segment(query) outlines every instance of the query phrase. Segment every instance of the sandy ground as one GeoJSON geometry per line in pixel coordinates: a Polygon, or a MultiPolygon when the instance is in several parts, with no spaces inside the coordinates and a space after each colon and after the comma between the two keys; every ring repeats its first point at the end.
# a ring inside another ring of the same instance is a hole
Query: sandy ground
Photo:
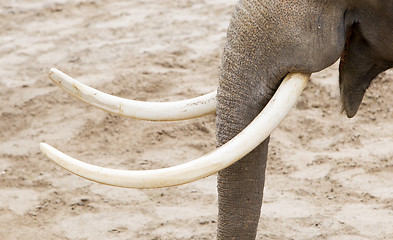
{"type": "MultiPolygon", "coordinates": [[[[111,94],[142,100],[162,101],[183,99],[209,92],[216,88],[219,63],[227,27],[234,1],[214,0],[152,1],[148,0],[118,1],[64,0],[10,0],[0,2],[0,236],[0,240],[28,239],[214,239],[217,207],[216,176],[182,186],[153,190],[136,190],[111,187],[93,183],[70,174],[53,163],[39,152],[38,143],[44,141],[75,157],[94,164],[119,169],[150,169],[175,165],[195,158],[215,148],[214,127],[214,116],[180,122],[146,122],[123,118],[106,113],[73,99],[50,82],[46,74],[51,67],[56,67],[85,83],[111,94]]],[[[314,75],[296,107],[272,135],[263,210],[257,239],[298,240],[383,240],[393,240],[393,117],[392,72],[382,74],[368,92],[355,119],[348,119],[341,113],[337,76],[337,64],[330,68],[314,75]]]]}

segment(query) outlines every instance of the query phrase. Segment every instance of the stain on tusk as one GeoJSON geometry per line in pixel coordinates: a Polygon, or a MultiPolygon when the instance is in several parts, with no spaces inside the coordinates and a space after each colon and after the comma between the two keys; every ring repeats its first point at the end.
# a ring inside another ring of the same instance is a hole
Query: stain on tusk
{"type": "Polygon", "coordinates": [[[153,170],[118,170],[96,166],[82,162],[63,153],[45,143],[40,144],[41,150],[51,159],[59,165],[72,173],[93,181],[114,186],[132,188],[156,188],[173,186],[195,181],[213,174],[229,166],[239,160],[264,141],[286,116],[294,105],[305,86],[310,76],[309,74],[294,73],[287,75],[273,97],[259,115],[241,132],[230,141],[213,151],[197,159],[172,167],[153,170]]]}
{"type": "Polygon", "coordinates": [[[49,72],[49,77],[55,84],[68,93],[78,99],[98,108],[114,114],[137,119],[156,121],[175,121],[195,118],[214,113],[216,109],[216,97],[217,91],[212,92],[195,98],[185,100],[170,102],[147,102],[127,99],[118,97],[105,93],[81,83],[57,69],[53,68],[49,72]]]}

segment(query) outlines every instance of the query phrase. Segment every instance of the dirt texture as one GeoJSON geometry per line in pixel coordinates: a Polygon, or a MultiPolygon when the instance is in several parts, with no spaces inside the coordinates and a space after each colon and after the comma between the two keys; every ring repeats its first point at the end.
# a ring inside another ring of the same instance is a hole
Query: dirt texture
{"type": "MultiPolygon", "coordinates": [[[[144,240],[175,239],[214,239],[217,219],[216,175],[182,186],[152,190],[139,190],[110,187],[91,182],[68,173],[40,153],[39,142],[44,141],[77,158],[96,165],[119,169],[153,169],[176,165],[203,155],[215,148],[215,115],[179,122],[151,122],[135,120],[112,115],[78,101],[55,86],[46,76],[50,68],[56,67],[84,83],[111,94],[132,99],[155,101],[167,101],[184,99],[210,92],[216,88],[221,54],[234,1],[172,0],[153,1],[149,0],[97,0],[43,0],[37,1],[14,0],[0,2],[0,240],[33,239],[140,239],[144,240]]],[[[393,72],[382,73],[368,91],[357,115],[351,120],[342,113],[338,85],[338,70],[337,64],[313,76],[296,106],[271,137],[264,201],[257,239],[286,240],[393,240],[393,94],[393,72]]]]}

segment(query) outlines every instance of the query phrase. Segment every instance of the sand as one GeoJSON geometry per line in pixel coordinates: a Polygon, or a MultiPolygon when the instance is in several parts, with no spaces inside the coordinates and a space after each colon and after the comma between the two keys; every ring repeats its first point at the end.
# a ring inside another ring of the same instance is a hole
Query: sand
{"type": "MultiPolygon", "coordinates": [[[[151,169],[176,165],[200,156],[215,148],[214,115],[180,122],[146,122],[115,116],[89,106],[69,96],[49,81],[47,73],[51,67],[56,67],[83,82],[108,93],[139,100],[160,101],[178,100],[197,96],[212,91],[217,87],[218,71],[227,27],[235,1],[212,0],[156,1],[63,0],[49,1],[12,0],[0,2],[0,236],[0,240],[29,239],[155,239],[214,239],[217,219],[216,175],[182,186],[152,190],[139,190],[116,188],[93,183],[70,174],[53,163],[40,152],[38,144],[44,141],[81,160],[102,166],[120,169],[151,169]]],[[[314,75],[295,108],[272,135],[267,173],[264,203],[257,239],[330,240],[393,240],[393,117],[392,72],[383,73],[373,84],[367,93],[356,117],[348,120],[342,112],[339,97],[337,63],[331,67],[314,75]]]]}

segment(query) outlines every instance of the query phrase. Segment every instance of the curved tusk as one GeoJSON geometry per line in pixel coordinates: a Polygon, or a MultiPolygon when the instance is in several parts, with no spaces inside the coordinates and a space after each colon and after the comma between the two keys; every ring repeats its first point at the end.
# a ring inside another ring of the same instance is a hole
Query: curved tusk
{"type": "Polygon", "coordinates": [[[49,78],[57,85],[65,91],[78,99],[96,107],[114,114],[137,119],[157,121],[171,121],[182,120],[200,117],[215,112],[216,108],[216,97],[217,91],[212,92],[195,98],[173,102],[146,102],[126,99],[107,94],[81,83],[57,69],[53,68],[49,71],[49,78]]]}
{"type": "Polygon", "coordinates": [[[241,132],[230,141],[210,153],[192,161],[172,167],[154,170],[135,170],[131,171],[125,170],[118,170],[100,167],[85,163],[75,159],[67,155],[44,143],[40,144],[41,149],[48,157],[67,170],[75,174],[90,180],[109,185],[132,188],[150,188],[167,187],[182,184],[200,179],[215,173],[229,166],[243,157],[264,141],[279,124],[297,101],[309,78],[310,74],[297,74],[288,74],[281,84],[278,90],[260,114],[241,132]]]}

